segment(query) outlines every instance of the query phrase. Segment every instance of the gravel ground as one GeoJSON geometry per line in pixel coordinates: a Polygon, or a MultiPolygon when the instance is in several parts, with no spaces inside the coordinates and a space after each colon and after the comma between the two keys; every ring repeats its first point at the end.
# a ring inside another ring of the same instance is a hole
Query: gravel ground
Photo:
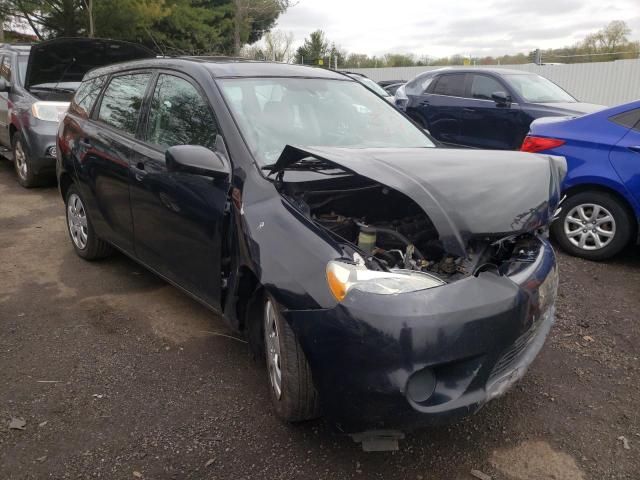
{"type": "Polygon", "coordinates": [[[531,480],[542,479],[637,479],[640,471],[640,330],[636,316],[640,308],[640,249],[634,247],[613,262],[597,264],[560,255],[561,275],[558,321],[546,345],[524,380],[504,397],[486,406],[479,414],[452,426],[415,432],[402,442],[400,452],[366,454],[350,438],[338,435],[322,420],[295,426],[284,425],[273,416],[269,405],[267,378],[261,366],[250,360],[246,344],[223,335],[230,334],[222,321],[121,254],[99,263],[87,263],[75,256],[66,234],[62,203],[55,187],[26,191],[17,185],[10,163],[0,163],[0,479],[84,478],[135,479],[385,478],[473,480],[472,469],[499,479],[531,480]],[[8,428],[12,418],[25,420],[24,430],[8,428]]]}

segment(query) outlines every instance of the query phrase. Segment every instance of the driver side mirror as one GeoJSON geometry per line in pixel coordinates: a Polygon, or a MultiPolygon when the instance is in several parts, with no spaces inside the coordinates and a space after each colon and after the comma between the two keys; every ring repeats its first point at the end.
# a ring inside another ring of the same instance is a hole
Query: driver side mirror
{"type": "Polygon", "coordinates": [[[511,103],[511,97],[505,92],[501,91],[497,91],[497,92],[492,93],[491,97],[498,106],[505,106],[511,103]]]}
{"type": "Polygon", "coordinates": [[[168,172],[179,172],[205,176],[216,178],[227,178],[230,174],[230,167],[224,155],[213,151],[205,147],[197,145],[178,145],[168,148],[165,154],[166,165],[168,172]]]}
{"type": "Polygon", "coordinates": [[[0,93],[10,92],[10,85],[5,79],[1,78],[0,79],[0,93]]]}

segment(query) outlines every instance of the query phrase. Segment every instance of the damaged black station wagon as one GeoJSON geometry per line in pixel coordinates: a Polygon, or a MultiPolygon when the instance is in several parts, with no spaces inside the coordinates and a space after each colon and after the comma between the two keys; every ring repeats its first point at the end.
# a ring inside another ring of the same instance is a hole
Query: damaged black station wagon
{"type": "Polygon", "coordinates": [[[290,65],[201,58],[142,60],[94,70],[86,76],[59,129],[57,170],[71,241],[78,255],[88,260],[105,257],[114,246],[225,317],[266,359],[271,394],[277,415],[288,421],[302,421],[323,414],[343,431],[352,434],[369,449],[393,448],[403,431],[452,420],[471,413],[518,381],[541,348],[553,322],[557,280],[556,260],[546,230],[559,204],[559,185],[567,169],[563,159],[517,152],[437,149],[429,137],[387,102],[351,78],[326,70],[290,65]]]}

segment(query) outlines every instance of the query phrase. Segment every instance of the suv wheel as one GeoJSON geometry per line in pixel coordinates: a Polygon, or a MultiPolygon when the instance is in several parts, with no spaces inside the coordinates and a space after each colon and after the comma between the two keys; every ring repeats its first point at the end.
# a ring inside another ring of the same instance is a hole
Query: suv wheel
{"type": "Polygon", "coordinates": [[[311,371],[303,351],[296,337],[286,320],[282,318],[278,306],[273,298],[267,294],[264,302],[263,323],[266,360],[268,370],[272,403],[278,416],[287,422],[297,422],[311,419],[319,416],[319,404],[316,390],[312,381],[311,371]]]}
{"type": "Polygon", "coordinates": [[[66,210],[66,215],[68,230],[74,249],[79,256],[87,260],[94,260],[106,257],[112,252],[112,247],[106,242],[98,237],[93,228],[83,201],[77,188],[75,185],[71,185],[68,189],[65,202],[66,210]]]}
{"type": "Polygon", "coordinates": [[[552,226],[552,233],[564,251],[572,255],[591,260],[604,260],[612,257],[621,251],[630,241],[634,229],[633,220],[625,208],[617,198],[610,194],[602,192],[582,192],[569,197],[562,205],[561,214],[552,226]]]}
{"type": "Polygon", "coordinates": [[[19,182],[23,187],[27,188],[36,187],[39,183],[39,178],[33,173],[32,168],[31,161],[27,152],[22,135],[19,133],[14,133],[12,140],[12,145],[14,164],[15,169],[19,182]]]}

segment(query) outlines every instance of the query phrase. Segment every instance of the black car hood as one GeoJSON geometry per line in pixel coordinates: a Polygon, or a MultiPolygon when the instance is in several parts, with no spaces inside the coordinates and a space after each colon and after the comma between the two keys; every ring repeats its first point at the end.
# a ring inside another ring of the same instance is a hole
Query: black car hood
{"type": "Polygon", "coordinates": [[[148,49],[140,45],[128,42],[104,39],[76,38],[58,38],[34,45],[30,51],[26,72],[24,88],[29,89],[34,86],[45,84],[55,84],[59,82],[80,82],[86,73],[94,68],[120,62],[146,58],[152,58],[156,55],[148,49]]]}
{"type": "Polygon", "coordinates": [[[439,233],[443,246],[452,254],[465,257],[468,240],[473,237],[484,236],[498,238],[537,230],[551,223],[560,201],[560,184],[567,171],[566,160],[562,157],[506,151],[465,150],[434,148],[368,149],[287,146],[270,172],[281,172],[311,157],[327,164],[370,179],[403,193],[419,205],[430,218],[439,233]]]}

